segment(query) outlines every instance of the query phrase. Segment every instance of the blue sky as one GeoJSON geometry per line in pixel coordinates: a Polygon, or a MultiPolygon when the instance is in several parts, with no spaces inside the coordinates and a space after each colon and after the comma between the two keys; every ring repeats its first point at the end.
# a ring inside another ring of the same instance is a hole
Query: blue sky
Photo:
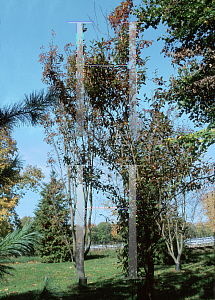
{"type": "MultiPolygon", "coordinates": [[[[38,62],[41,51],[40,47],[44,46],[47,52],[51,38],[51,34],[52,28],[56,33],[54,44],[58,44],[61,54],[65,45],[70,42],[76,44],[76,24],[67,24],[67,21],[89,21],[89,17],[95,21],[94,4],[94,0],[81,0],[77,1],[71,0],[59,0],[27,1],[29,0],[15,1],[8,0],[0,2],[0,62],[1,66],[0,73],[0,103],[1,107],[7,104],[15,103],[23,99],[25,94],[28,95],[35,90],[37,91],[48,88],[41,80],[42,76],[42,65],[38,62]]],[[[20,154],[25,162],[24,167],[28,164],[35,165],[41,168],[46,177],[44,181],[48,183],[49,177],[49,168],[46,168],[47,152],[51,150],[50,146],[44,141],[43,127],[28,127],[23,125],[19,128],[15,128],[12,136],[17,141],[17,145],[20,154]]],[[[165,26],[160,26],[158,31],[150,30],[143,36],[147,40],[155,40],[154,44],[150,47],[142,51],[143,57],[150,56],[150,60],[147,64],[149,69],[148,74],[149,78],[155,69],[158,69],[158,74],[168,80],[169,76],[175,73],[168,58],[164,58],[160,53],[162,46],[162,41],[156,42],[157,35],[165,33],[165,26]]],[[[107,15],[122,1],[110,0],[100,0],[95,2],[95,7],[99,28],[102,32],[106,32],[107,28],[102,12],[107,15]]],[[[33,211],[39,199],[39,195],[30,191],[21,199],[16,211],[20,217],[29,216],[33,216],[33,211]]],[[[91,24],[87,24],[88,31],[84,34],[86,42],[96,38],[96,34],[91,24]]],[[[97,212],[96,220],[94,214],[93,221],[97,224],[106,219],[98,214],[108,215],[108,212],[101,210],[97,212]]],[[[147,81],[147,85],[142,88],[141,93],[146,93],[150,96],[153,86],[151,82],[147,81]]],[[[206,157],[214,157],[215,147],[211,146],[206,157]]],[[[96,206],[99,205],[99,199],[96,199],[96,206]]],[[[138,5],[140,1],[133,1],[138,5]]],[[[192,123],[188,121],[188,125],[192,126],[192,123]]],[[[183,118],[187,121],[187,116],[183,118]]]]}

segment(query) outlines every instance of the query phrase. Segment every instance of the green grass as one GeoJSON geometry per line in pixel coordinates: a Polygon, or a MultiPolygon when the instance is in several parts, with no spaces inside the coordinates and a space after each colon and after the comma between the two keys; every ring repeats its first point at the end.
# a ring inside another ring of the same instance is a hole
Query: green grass
{"type": "MultiPolygon", "coordinates": [[[[71,279],[71,277],[76,277],[76,271],[74,266],[70,262],[60,263],[51,263],[47,264],[41,263],[37,257],[26,257],[12,258],[12,265],[15,269],[13,272],[14,276],[6,275],[7,283],[0,284],[0,299],[13,299],[23,300],[28,299],[34,300],[51,299],[71,299],[75,300],[108,299],[114,300],[121,299],[132,299],[132,287],[130,281],[122,280],[123,275],[120,268],[117,269],[117,258],[114,250],[92,251],[85,262],[85,274],[88,278],[88,285],[80,290],[78,284],[78,278],[71,279]],[[44,279],[48,273],[50,277],[50,281],[48,285],[48,291],[44,291],[39,297],[39,292],[41,292],[44,286],[44,279]],[[51,293],[54,288],[58,298],[51,293]]],[[[213,299],[214,269],[214,263],[212,260],[212,253],[197,253],[199,261],[195,263],[182,265],[182,270],[177,273],[174,270],[174,266],[155,266],[155,281],[156,289],[155,291],[156,299],[172,299],[176,300],[183,299],[213,299]]]]}

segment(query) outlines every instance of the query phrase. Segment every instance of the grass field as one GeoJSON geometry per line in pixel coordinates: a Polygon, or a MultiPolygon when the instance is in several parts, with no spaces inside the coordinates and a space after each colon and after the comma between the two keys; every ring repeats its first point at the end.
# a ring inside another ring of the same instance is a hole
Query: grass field
{"type": "MultiPolygon", "coordinates": [[[[0,299],[19,299],[25,300],[29,299],[34,300],[51,299],[74,300],[109,299],[113,300],[126,299],[130,300],[135,292],[130,281],[121,279],[123,275],[120,268],[117,269],[117,259],[115,250],[101,250],[91,252],[85,263],[85,274],[88,278],[88,286],[79,291],[78,278],[71,278],[76,276],[76,271],[74,266],[70,262],[60,263],[51,263],[47,264],[41,263],[37,257],[26,257],[12,258],[11,264],[15,269],[13,272],[14,276],[6,275],[7,283],[1,283],[0,288],[0,299]],[[43,291],[45,277],[48,273],[50,277],[47,288],[43,291]]],[[[198,262],[190,264],[183,264],[180,272],[176,273],[173,266],[155,266],[155,279],[156,289],[155,291],[156,299],[172,299],[176,300],[183,299],[214,299],[213,295],[214,279],[214,267],[213,252],[204,254],[198,252],[198,262]]],[[[135,295],[133,299],[137,299],[135,295]]]]}

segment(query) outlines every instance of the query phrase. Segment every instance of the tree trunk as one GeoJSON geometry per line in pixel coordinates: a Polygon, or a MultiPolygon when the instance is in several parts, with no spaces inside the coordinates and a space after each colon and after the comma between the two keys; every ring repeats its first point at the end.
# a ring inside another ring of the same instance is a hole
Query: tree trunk
{"type": "Polygon", "coordinates": [[[85,277],[84,266],[84,251],[83,246],[81,247],[77,247],[76,254],[76,268],[78,272],[79,280],[79,286],[87,285],[87,277],[85,277]]]}
{"type": "Polygon", "coordinates": [[[79,278],[79,286],[87,286],[87,278],[79,278]]]}
{"type": "Polygon", "coordinates": [[[88,242],[87,247],[84,253],[84,259],[86,259],[86,257],[90,249],[91,243],[91,239],[89,240],[88,238],[88,242]]]}
{"type": "Polygon", "coordinates": [[[148,271],[146,274],[146,280],[143,286],[142,282],[138,284],[137,296],[137,300],[154,300],[154,288],[155,284],[154,283],[154,263],[153,259],[149,254],[148,262],[147,267],[148,265],[148,271]]]}
{"type": "Polygon", "coordinates": [[[181,265],[180,261],[181,255],[178,255],[177,260],[175,266],[175,271],[177,272],[181,270],[181,265]]]}

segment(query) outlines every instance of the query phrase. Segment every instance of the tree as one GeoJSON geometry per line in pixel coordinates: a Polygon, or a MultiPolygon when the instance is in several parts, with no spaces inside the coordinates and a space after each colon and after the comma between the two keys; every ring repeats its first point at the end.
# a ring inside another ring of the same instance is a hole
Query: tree
{"type": "MultiPolygon", "coordinates": [[[[203,223],[207,224],[206,226],[209,226],[210,230],[210,232],[215,232],[214,221],[214,215],[215,209],[214,205],[215,201],[214,192],[214,184],[213,184],[207,189],[202,189],[199,195],[199,201],[201,205],[201,211],[203,214],[203,215],[207,216],[208,221],[203,223]]],[[[201,228],[202,226],[204,229],[204,224],[203,225],[201,220],[200,219],[199,224],[202,224],[201,228]]]]}
{"type": "Polygon", "coordinates": [[[185,239],[191,239],[196,237],[195,230],[195,224],[191,223],[192,222],[187,222],[186,227],[187,227],[187,231],[185,233],[185,239]]]}
{"type": "Polygon", "coordinates": [[[161,238],[161,230],[158,220],[162,223],[161,215],[166,220],[170,211],[167,204],[173,202],[175,195],[194,189],[200,186],[201,181],[204,177],[201,173],[202,169],[209,171],[211,166],[194,164],[201,158],[202,153],[201,150],[195,158],[190,157],[192,148],[186,149],[171,142],[177,134],[182,134],[183,130],[174,131],[173,125],[171,123],[167,113],[160,112],[155,105],[155,108],[148,111],[144,110],[144,114],[139,113],[137,138],[133,141],[130,136],[126,126],[121,128],[115,123],[117,133],[114,137],[109,134],[105,141],[105,145],[101,145],[106,149],[101,151],[104,155],[102,156],[103,160],[109,164],[110,170],[114,170],[119,173],[122,179],[124,188],[124,197],[120,192],[117,196],[117,186],[110,197],[115,197],[115,202],[118,206],[119,224],[120,229],[123,233],[123,241],[126,245],[118,258],[123,262],[123,268],[126,274],[128,270],[128,213],[125,209],[128,205],[128,200],[129,182],[127,165],[136,165],[137,171],[137,184],[136,188],[137,198],[137,221],[138,271],[140,276],[146,276],[146,280],[144,288],[144,295],[149,298],[153,298],[154,282],[154,259],[157,247],[161,238]],[[168,140],[163,147],[158,147],[164,143],[164,140],[168,140]],[[188,177],[187,182],[184,182],[184,177],[188,177]]]}
{"type": "Polygon", "coordinates": [[[10,216],[9,210],[13,208],[17,203],[18,197],[13,193],[12,189],[13,187],[18,181],[19,170],[14,170],[13,175],[9,177],[10,178],[4,176],[5,170],[6,169],[8,164],[10,164],[12,159],[14,155],[17,150],[16,146],[16,142],[12,140],[9,130],[2,128],[1,130],[0,149],[1,147],[0,157],[1,163],[0,168],[1,176],[3,172],[3,179],[0,186],[1,188],[1,219],[2,221],[6,219],[10,216]]]}
{"type": "Polygon", "coordinates": [[[5,237],[7,233],[20,225],[18,217],[15,211],[15,207],[17,206],[19,201],[25,193],[24,194],[24,189],[32,189],[33,191],[37,191],[37,186],[42,178],[44,178],[44,176],[40,169],[37,168],[30,165],[27,166],[24,170],[21,164],[16,164],[18,157],[17,152],[16,141],[12,139],[11,134],[11,130],[7,128],[1,128],[0,147],[0,201],[0,205],[1,237],[5,237]],[[24,174],[21,174],[22,169],[24,174]],[[12,166],[12,169],[9,167],[12,166]]]}
{"type": "Polygon", "coordinates": [[[210,226],[210,222],[204,222],[200,221],[195,223],[195,227],[194,238],[199,238],[212,236],[215,233],[211,230],[210,226]]]}
{"type": "MultiPolygon", "coordinates": [[[[147,225],[146,224],[144,228],[142,222],[140,226],[138,223],[138,225],[140,229],[142,224],[143,229],[142,236],[146,235],[148,232],[148,239],[145,238],[145,240],[149,240],[148,245],[145,246],[145,250],[147,247],[149,248],[151,252],[152,253],[146,253],[145,258],[146,256],[148,261],[148,266],[150,266],[151,270],[148,269],[148,272],[146,281],[148,281],[148,287],[146,287],[148,295],[148,297],[151,292],[150,297],[153,298],[153,263],[152,259],[153,255],[153,250],[151,250],[150,247],[152,248],[156,242],[156,238],[158,242],[158,233],[154,234],[154,239],[154,243],[149,245],[150,241],[150,234],[151,232],[152,236],[157,230],[157,232],[159,231],[154,228],[156,227],[153,228],[152,216],[152,212],[153,212],[155,216],[159,216],[159,209],[157,213],[155,212],[156,204],[153,208],[153,205],[147,207],[145,203],[145,207],[143,207],[145,214],[141,213],[148,222],[146,223],[149,224],[147,229],[147,225]],[[153,230],[150,231],[150,224],[153,229],[153,230]],[[150,218],[146,218],[147,215],[150,218]]],[[[184,142],[185,140],[189,141],[189,144],[187,141],[187,147],[192,156],[190,154],[188,159],[191,164],[193,157],[195,158],[199,156],[200,155],[199,148],[201,145],[201,139],[199,142],[198,137],[199,136],[195,135],[189,134],[189,136],[181,133],[177,135],[178,141],[177,141],[181,148],[183,148],[184,142]],[[196,153],[198,153],[198,154],[196,157],[196,153]]],[[[133,152],[132,151],[136,154],[134,145],[132,145],[131,141],[131,137],[130,140],[127,135],[123,140],[124,144],[122,142],[119,147],[120,149],[121,147],[121,154],[119,150],[120,155],[118,155],[118,158],[123,155],[124,156],[124,160],[122,164],[126,164],[129,160],[130,159],[126,160],[126,157],[129,157],[129,151],[123,151],[126,143],[130,143],[130,152],[133,152]]],[[[189,185],[183,186],[183,182],[181,180],[180,175],[184,175],[184,171],[182,166],[181,170],[181,173],[178,173],[179,177],[174,180],[174,183],[170,184],[170,186],[172,190],[170,194],[173,194],[173,191],[177,189],[174,185],[180,182],[181,188],[181,192],[184,190],[189,191],[189,185]]],[[[123,11],[122,12],[123,5],[120,6],[122,7],[118,7],[113,14],[115,24],[117,23],[118,27],[120,27],[119,23],[122,19],[123,11]]],[[[150,164],[149,168],[145,169],[144,176],[141,173],[140,177],[141,179],[141,175],[144,177],[149,177],[148,172],[150,175],[150,169],[151,165],[150,164]]],[[[163,96],[160,91],[160,94],[158,88],[155,95],[159,101],[163,96]]],[[[125,211],[120,214],[124,217],[122,217],[123,220],[128,219],[128,213],[127,215],[125,211]]],[[[171,137],[166,137],[168,143],[168,138],[171,143],[172,143],[176,137],[176,134],[174,137],[174,135],[171,137]]],[[[121,200],[121,207],[125,207],[127,206],[127,202],[125,200],[121,200]]],[[[116,147],[112,147],[112,151],[113,149],[115,150],[110,153],[114,153],[114,157],[110,158],[114,160],[117,155],[115,155],[116,153],[116,147]]],[[[148,188],[146,195],[142,195],[142,199],[147,198],[148,194],[149,194],[149,190],[148,188]]],[[[178,162],[180,162],[179,155],[178,160],[175,166],[175,170],[178,169],[178,162]]],[[[189,169],[191,165],[187,164],[189,165],[188,169],[186,169],[185,174],[188,175],[190,170],[189,169]]],[[[122,223],[121,222],[122,228],[126,228],[127,224],[126,222],[122,223]]],[[[155,180],[156,180],[158,174],[152,174],[155,175],[151,178],[155,180]]],[[[110,143],[113,145],[115,141],[113,140],[115,139],[110,139],[110,143]]],[[[135,159],[132,160],[134,165],[135,163],[136,165],[137,160],[135,156],[135,159]]],[[[161,80],[157,79],[158,84],[162,84],[162,78],[161,80]]],[[[157,110],[161,108],[159,102],[157,106],[157,110]]],[[[153,196],[156,192],[156,187],[154,192],[152,188],[152,194],[153,196]]],[[[153,140],[152,145],[156,144],[156,140],[153,140]]],[[[165,159],[167,151],[163,153],[165,153],[163,156],[165,159]]],[[[171,183],[171,177],[170,174],[168,174],[170,177],[168,177],[171,183]]],[[[173,161],[175,161],[174,156],[173,154],[172,157],[173,161]]],[[[126,238],[127,234],[126,230],[124,237],[126,238]]],[[[168,197],[164,197],[164,200],[168,199],[168,197]]],[[[156,202],[156,200],[152,198],[153,202],[156,202]]],[[[107,156],[108,156],[107,152],[105,152],[106,156],[107,156]]],[[[108,161],[108,158],[106,157],[106,161],[108,161]]],[[[126,271],[127,269],[127,264],[125,269],[126,271]]],[[[128,175],[127,177],[125,176],[128,181],[128,175]]],[[[149,17],[151,18],[151,16],[149,13],[149,17]]],[[[144,257],[144,256],[145,253],[141,256],[144,257]]],[[[107,139],[105,141],[107,144],[107,139]]],[[[142,243],[144,246],[144,241],[142,243]]],[[[117,130],[120,127],[118,126],[117,130]]],[[[181,152],[179,151],[178,155],[181,152]]],[[[116,165],[116,161],[115,159],[115,163],[116,165]]],[[[140,172],[139,170],[140,168],[137,170],[140,172]]],[[[190,184],[192,181],[188,183],[190,184]]],[[[162,196],[166,196],[165,194],[162,196]]],[[[126,257],[126,253],[125,256],[123,257],[126,257]]],[[[165,141],[165,139],[162,140],[165,141]]],[[[153,163],[152,160],[151,163],[153,163]]],[[[157,190],[160,191],[160,189],[157,190]]],[[[211,137],[210,140],[211,142],[211,137]]],[[[166,148],[166,143],[165,146],[166,148]]],[[[193,174],[194,176],[194,171],[193,174]]],[[[160,180],[160,175],[159,178],[160,180]]],[[[158,197],[157,199],[158,202],[158,197]]]]}
{"type": "Polygon", "coordinates": [[[214,184],[207,194],[204,194],[201,200],[202,205],[204,210],[205,215],[208,217],[208,224],[210,228],[211,232],[215,233],[215,225],[214,221],[215,209],[215,201],[214,184]]]}
{"type": "MultiPolygon", "coordinates": [[[[20,228],[13,232],[8,234],[0,243],[0,256],[1,260],[6,261],[6,259],[10,259],[7,257],[13,255],[17,256],[26,254],[32,251],[34,246],[38,243],[38,238],[39,238],[43,237],[37,232],[29,232],[31,229],[32,223],[26,223],[22,229],[20,229],[20,228]]],[[[14,270],[14,268],[1,263],[0,266],[0,278],[3,279],[6,274],[8,274],[13,275],[8,271],[10,270],[14,270]]]]}
{"type": "MultiPolygon", "coordinates": [[[[55,95],[52,91],[48,91],[44,96],[44,90],[42,90],[38,93],[34,92],[29,95],[30,96],[25,95],[25,100],[22,102],[0,108],[0,130],[3,130],[3,128],[7,128],[10,130],[21,123],[24,124],[30,124],[33,126],[38,125],[40,120],[44,113],[48,111],[49,108],[55,105],[56,101],[55,95]]],[[[17,173],[16,169],[22,165],[22,162],[17,155],[9,164],[5,165],[3,169],[1,170],[0,183],[7,181],[10,177],[12,180],[17,173]]]]}
{"type": "MultiPolygon", "coordinates": [[[[92,224],[91,225],[91,232],[90,230],[91,237],[91,241],[93,244],[97,244],[99,243],[98,228],[96,225],[92,224]]],[[[89,230],[88,233],[89,235],[89,230]]]]}
{"type": "Polygon", "coordinates": [[[57,180],[57,176],[53,170],[51,173],[51,182],[48,184],[44,184],[44,189],[40,192],[41,198],[34,213],[35,215],[34,223],[33,227],[36,231],[40,232],[43,236],[36,248],[36,253],[42,258],[42,262],[59,262],[71,260],[73,261],[73,257],[70,248],[70,243],[72,243],[71,234],[71,230],[68,224],[70,210],[69,212],[68,204],[63,193],[63,187],[61,182],[57,180]]]}
{"type": "Polygon", "coordinates": [[[112,236],[112,240],[116,242],[117,240],[118,242],[122,240],[122,236],[121,235],[117,224],[112,223],[111,226],[112,229],[111,234],[112,236]]]}
{"type": "Polygon", "coordinates": [[[107,222],[100,222],[97,226],[98,230],[98,234],[99,242],[104,243],[110,242],[111,240],[111,223],[107,222]]]}
{"type": "Polygon", "coordinates": [[[174,261],[175,263],[175,270],[176,272],[180,270],[181,270],[181,262],[182,252],[184,248],[184,237],[187,229],[186,226],[186,204],[185,191],[183,194],[181,204],[178,199],[174,199],[175,201],[174,206],[175,204],[175,208],[170,207],[170,203],[166,204],[168,205],[168,215],[164,221],[161,215],[162,227],[161,232],[162,230],[162,235],[163,237],[168,250],[168,252],[174,261]],[[179,209],[180,205],[182,211],[180,217],[179,214],[179,209]]]}
{"type": "MultiPolygon", "coordinates": [[[[71,215],[71,224],[73,232],[73,253],[76,254],[76,248],[74,226],[74,222],[76,206],[74,206],[76,178],[77,172],[73,166],[83,164],[88,166],[84,175],[84,181],[86,188],[86,192],[84,192],[86,213],[87,203],[88,199],[92,208],[92,188],[103,188],[99,183],[99,177],[102,172],[97,172],[92,168],[94,159],[100,146],[95,147],[94,133],[97,126],[102,124],[103,129],[113,124],[114,119],[127,118],[127,111],[128,97],[127,93],[123,93],[124,88],[128,86],[128,75],[126,71],[124,75],[118,68],[114,69],[110,64],[110,69],[101,68],[96,66],[87,68],[85,75],[85,87],[86,95],[85,100],[86,110],[83,114],[85,125],[84,130],[86,134],[84,138],[78,141],[75,135],[76,118],[75,114],[76,104],[76,50],[72,56],[69,44],[65,46],[65,51],[67,55],[66,73],[63,76],[59,66],[63,61],[63,55],[58,53],[58,48],[51,44],[49,53],[42,53],[40,56],[40,62],[44,65],[43,80],[46,84],[50,84],[51,88],[55,93],[59,100],[58,106],[54,112],[59,131],[58,137],[62,136],[62,145],[63,161],[67,169],[67,183],[68,187],[67,192],[68,200],[70,207],[73,212],[71,215]],[[118,111],[121,115],[114,116],[118,111]]],[[[111,51],[111,44],[113,41],[117,52],[112,51],[115,63],[121,63],[125,56],[120,48],[127,49],[122,39],[121,47],[117,38],[112,41],[106,41],[102,38],[101,42],[96,41],[92,44],[94,49],[87,53],[84,46],[84,55],[88,64],[96,64],[101,63],[105,65],[109,64],[108,57],[111,51]],[[119,57],[118,52],[121,52],[119,57]]],[[[47,131],[48,136],[47,141],[52,143],[57,151],[59,140],[56,144],[53,138],[57,134],[50,129],[54,123],[47,114],[43,119],[43,123],[47,131]]],[[[84,242],[87,235],[89,239],[91,234],[87,234],[87,227],[90,231],[91,226],[87,226],[85,214],[84,221],[84,242]]],[[[142,82],[144,77],[142,74],[138,74],[138,85],[142,82]]],[[[139,57],[139,63],[142,67],[145,63],[139,57]]],[[[89,251],[90,243],[88,239],[88,247],[85,254],[89,251]]],[[[88,217],[89,223],[91,219],[91,209],[88,217]]],[[[59,163],[61,158],[58,151],[57,155],[59,163]]],[[[126,43],[128,44],[128,34],[126,43]]],[[[128,52],[126,49],[126,57],[128,52]]]]}
{"type": "MultiPolygon", "coordinates": [[[[57,156],[57,160],[60,170],[60,174],[63,185],[63,190],[66,196],[70,211],[70,216],[72,240],[70,252],[76,265],[79,275],[79,281],[80,285],[86,285],[86,279],[84,275],[84,266],[83,262],[90,249],[91,241],[91,237],[90,233],[91,225],[93,198],[92,200],[93,193],[93,189],[97,184],[100,175],[98,171],[93,168],[94,164],[95,153],[92,151],[93,145],[93,139],[89,136],[85,136],[79,140],[75,133],[76,126],[75,119],[68,115],[65,108],[61,102],[53,112],[55,117],[53,122],[50,116],[48,115],[44,117],[43,124],[45,129],[46,139],[47,143],[51,144],[53,147],[57,156]],[[77,206],[76,199],[76,188],[79,177],[79,171],[77,165],[83,165],[85,166],[82,172],[83,176],[83,187],[84,207],[85,207],[83,219],[84,227],[84,242],[83,244],[87,246],[85,250],[83,246],[79,247],[80,239],[76,240],[76,233],[78,228],[75,227],[75,218],[77,215],[76,210],[77,206]],[[54,128],[54,124],[57,124],[57,128],[54,128]],[[90,206],[90,211],[86,208],[90,206]],[[77,267],[81,264],[82,267],[77,267]]],[[[49,164],[56,168],[57,164],[53,156],[49,154],[49,164]]]]}
{"type": "Polygon", "coordinates": [[[26,223],[33,222],[34,221],[34,217],[28,216],[24,216],[24,217],[20,219],[21,225],[22,229],[26,223]]]}
{"type": "Polygon", "coordinates": [[[14,229],[14,225],[11,228],[13,215],[14,217],[14,224],[17,228],[20,224],[19,220],[14,208],[18,203],[19,198],[24,194],[19,191],[29,186],[36,192],[36,184],[38,185],[39,180],[44,177],[40,170],[29,165],[20,177],[20,173],[23,163],[17,154],[14,158],[14,153],[17,152],[16,143],[11,137],[11,131],[14,126],[18,124],[18,121],[27,124],[29,121],[34,127],[42,115],[50,106],[54,104],[54,94],[50,91],[45,97],[43,90],[39,94],[35,93],[30,94],[30,98],[25,94],[25,101],[22,103],[15,104],[9,107],[5,106],[0,110],[0,119],[1,141],[1,152],[0,183],[2,199],[1,200],[1,216],[4,216],[1,224],[1,236],[3,237],[10,231],[14,229]],[[20,196],[15,195],[14,187],[18,187],[20,196]]]}
{"type": "MultiPolygon", "coordinates": [[[[164,220],[161,213],[160,217],[163,225],[158,224],[162,232],[162,234],[170,255],[173,259],[175,263],[175,270],[179,271],[181,267],[181,262],[182,252],[184,248],[184,239],[186,235],[187,230],[187,226],[188,204],[191,208],[192,205],[193,212],[192,219],[194,218],[195,214],[195,208],[198,204],[199,200],[187,195],[186,188],[181,191],[183,192],[178,195],[178,191],[176,190],[175,196],[172,200],[167,202],[167,208],[168,214],[164,220]]],[[[207,165],[207,171],[198,156],[192,159],[192,163],[194,164],[196,170],[195,172],[199,174],[199,179],[206,179],[205,181],[199,182],[201,189],[207,186],[207,176],[211,173],[210,164],[207,165]],[[196,164],[198,161],[198,165],[196,164]]],[[[182,181],[184,180],[188,180],[188,185],[190,185],[190,178],[185,176],[186,177],[182,177],[182,181]]],[[[185,162],[187,153],[182,150],[183,158],[182,158],[185,162]]],[[[198,186],[194,193],[198,192],[198,186]]]]}
{"type": "Polygon", "coordinates": [[[133,13],[137,16],[139,21],[144,22],[138,24],[138,28],[142,32],[151,26],[156,29],[161,22],[168,25],[167,34],[162,37],[165,42],[165,46],[162,51],[167,56],[172,56],[172,64],[178,66],[178,77],[171,76],[169,90],[165,92],[168,103],[175,103],[180,111],[180,116],[185,112],[190,114],[189,118],[195,121],[197,126],[201,126],[202,124],[209,123],[207,129],[196,132],[191,137],[186,137],[180,142],[193,142],[193,138],[197,139],[201,137],[202,147],[207,148],[214,142],[215,126],[214,94],[215,88],[214,82],[215,66],[215,42],[214,1],[198,1],[176,0],[178,1],[158,0],[154,1],[150,0],[143,0],[142,2],[145,6],[141,4],[133,13]]]}

